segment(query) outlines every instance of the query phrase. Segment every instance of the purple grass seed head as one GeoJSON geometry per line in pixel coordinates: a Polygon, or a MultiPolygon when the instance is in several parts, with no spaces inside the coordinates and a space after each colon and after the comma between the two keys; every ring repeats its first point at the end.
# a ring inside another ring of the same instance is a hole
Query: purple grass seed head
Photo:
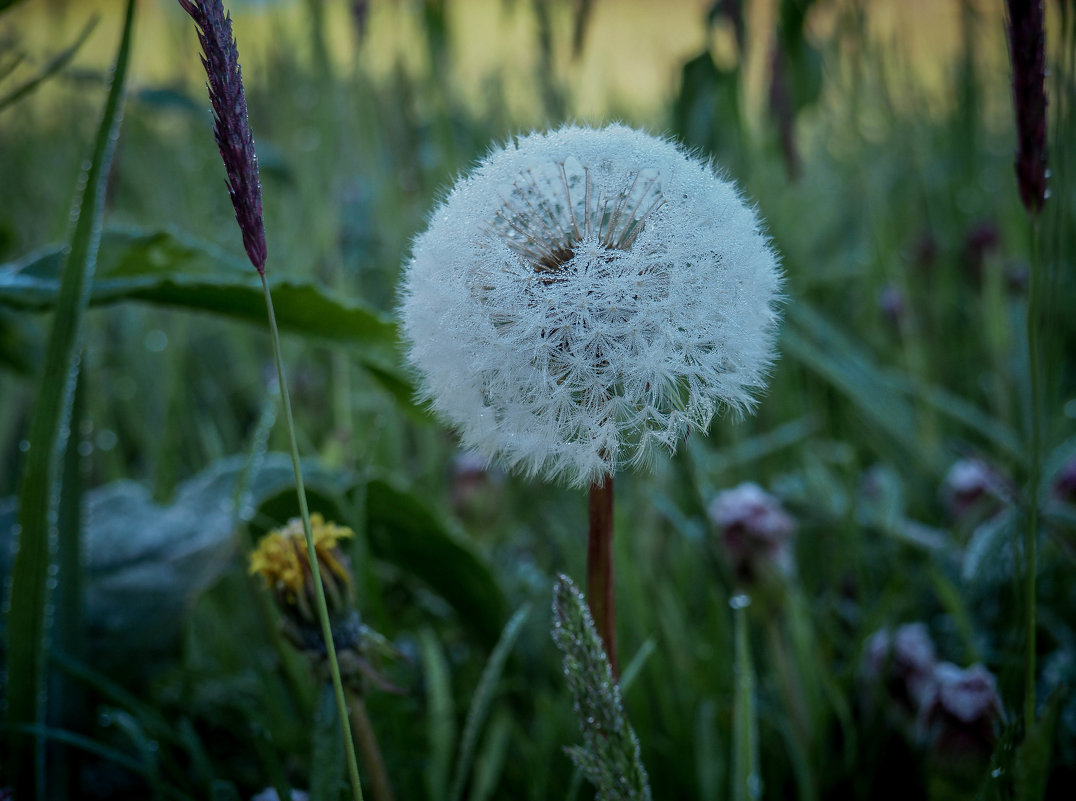
{"type": "Polygon", "coordinates": [[[1041,210],[1047,195],[1047,174],[1045,64],[1044,8],[1042,0],[1007,0],[1009,42],[1013,77],[1012,81],[1018,143],[1015,164],[1015,169],[1021,200],[1029,215],[1034,216],[1041,210]]]}
{"type": "Polygon", "coordinates": [[[208,78],[207,86],[214,115],[214,135],[226,169],[226,183],[247,254],[254,267],[264,277],[267,254],[258,166],[252,132],[250,128],[236,41],[233,36],[230,15],[225,12],[221,0],[177,0],[197,25],[199,38],[204,54],[201,59],[208,78]]]}

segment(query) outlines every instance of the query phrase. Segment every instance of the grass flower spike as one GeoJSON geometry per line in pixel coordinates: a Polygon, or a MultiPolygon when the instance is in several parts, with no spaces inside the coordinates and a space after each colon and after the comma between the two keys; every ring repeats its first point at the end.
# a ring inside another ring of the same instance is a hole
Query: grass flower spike
{"type": "Polygon", "coordinates": [[[402,318],[411,358],[434,409],[458,428],[466,445],[519,470],[581,486],[601,481],[620,467],[644,463],[656,445],[672,450],[689,429],[705,430],[717,411],[749,409],[771,363],[780,276],[776,259],[755,215],[731,184],[674,144],[620,125],[597,129],[572,126],[519,138],[488,156],[471,175],[460,180],[415,243],[404,284],[402,318]]]}
{"type": "Polygon", "coordinates": [[[179,4],[195,21],[203,51],[202,62],[207,75],[209,94],[214,114],[214,135],[226,169],[226,183],[249,259],[260,274],[264,275],[267,256],[267,249],[262,210],[262,194],[254,142],[249,122],[236,41],[233,36],[230,15],[225,12],[221,0],[179,0],[179,4]]]}

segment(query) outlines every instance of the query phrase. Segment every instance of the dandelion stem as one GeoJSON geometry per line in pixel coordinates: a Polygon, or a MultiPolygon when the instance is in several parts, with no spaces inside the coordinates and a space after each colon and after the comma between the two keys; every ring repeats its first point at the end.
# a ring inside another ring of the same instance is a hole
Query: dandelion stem
{"type": "Polygon", "coordinates": [[[348,699],[352,722],[369,780],[371,795],[374,801],[394,801],[394,796],[378,743],[361,694],[353,690],[349,690],[348,699]]]}
{"type": "Polygon", "coordinates": [[[615,611],[612,544],[613,538],[613,475],[607,474],[602,481],[592,482],[589,492],[589,521],[587,571],[587,596],[590,610],[610,663],[614,677],[619,678],[619,669],[616,650],[615,611]]]}
{"type": "Polygon", "coordinates": [[[1030,443],[1028,489],[1028,514],[1025,549],[1027,575],[1025,584],[1026,598],[1026,651],[1024,713],[1026,738],[1035,721],[1036,683],[1036,635],[1037,617],[1036,602],[1038,509],[1041,474],[1042,437],[1041,424],[1041,377],[1039,340],[1041,291],[1041,271],[1037,217],[1033,215],[1030,219],[1030,280],[1027,311],[1028,366],[1030,383],[1030,443]]]}
{"type": "Polygon", "coordinates": [[[353,797],[354,801],[362,801],[363,797],[359,777],[346,700],[330,624],[324,587],[321,578],[311,525],[309,512],[302,475],[294,423],[281,351],[280,338],[270,291],[265,274],[261,274],[280,392],[290,447],[290,452],[307,549],[309,564],[316,567],[310,571],[314,585],[317,611],[326,648],[344,742],[353,797]]]}

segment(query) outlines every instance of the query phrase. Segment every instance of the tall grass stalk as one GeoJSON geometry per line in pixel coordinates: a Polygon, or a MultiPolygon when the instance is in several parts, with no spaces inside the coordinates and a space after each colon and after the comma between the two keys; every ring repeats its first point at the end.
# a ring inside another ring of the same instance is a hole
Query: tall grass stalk
{"type": "MultiPolygon", "coordinates": [[[[84,320],[97,256],[106,184],[120,125],[133,30],[134,0],[128,0],[122,37],[115,59],[110,85],[88,167],[81,177],[81,191],[67,256],[63,264],[56,311],[48,341],[40,390],[30,427],[30,447],[20,489],[18,516],[18,549],[13,567],[6,627],[7,647],[6,726],[20,733],[10,739],[0,762],[17,798],[45,798],[46,779],[44,741],[40,733],[47,707],[46,650],[49,627],[50,578],[55,565],[68,561],[62,554],[55,563],[61,476],[60,456],[72,445],[70,434],[73,398],[78,379],[84,320]],[[32,741],[25,731],[35,730],[32,741]]],[[[70,536],[63,538],[63,547],[75,546],[70,536]]]]}
{"type": "Polygon", "coordinates": [[[289,448],[294,474],[309,563],[312,567],[311,574],[314,585],[318,616],[329,662],[331,676],[345,747],[349,775],[354,801],[362,801],[363,797],[349,718],[349,712],[332,634],[326,598],[318,564],[301,467],[295,428],[281,350],[280,338],[267,279],[262,272],[261,277],[270,329],[281,399],[289,441],[289,448]]]}
{"type": "Polygon", "coordinates": [[[1027,329],[1029,395],[1029,469],[1027,493],[1028,514],[1025,548],[1026,570],[1026,662],[1024,710],[1025,735],[1031,731],[1035,718],[1037,528],[1042,454],[1042,398],[1039,329],[1042,323],[1041,301],[1042,267],[1039,251],[1038,218],[1047,197],[1047,99],[1045,89],[1045,22],[1043,0],[1007,0],[1008,30],[1012,71],[1013,102],[1016,122],[1017,148],[1014,166],[1021,200],[1028,214],[1030,241],[1030,279],[1026,321],[1027,329]]]}
{"type": "Polygon", "coordinates": [[[263,216],[261,187],[253,136],[250,126],[236,39],[233,35],[230,16],[225,12],[221,0],[179,0],[180,5],[196,23],[204,55],[202,62],[207,74],[209,94],[214,113],[214,134],[226,171],[226,182],[247,255],[261,278],[296,487],[320,625],[328,659],[353,796],[356,801],[362,801],[362,793],[344,689],[332,634],[325,591],[320,573],[301,468],[296,433],[281,350],[280,337],[265,268],[268,253],[263,216]]]}

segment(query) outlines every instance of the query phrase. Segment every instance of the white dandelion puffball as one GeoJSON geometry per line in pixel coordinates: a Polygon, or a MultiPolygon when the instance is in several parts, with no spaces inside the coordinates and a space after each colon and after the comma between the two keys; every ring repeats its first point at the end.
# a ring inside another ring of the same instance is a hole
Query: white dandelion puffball
{"type": "Polygon", "coordinates": [[[465,446],[522,471],[582,485],[600,481],[619,467],[644,463],[656,444],[671,450],[690,429],[705,430],[719,409],[749,410],[771,364],[781,277],[776,258],[755,214],[731,184],[675,144],[620,125],[597,129],[574,126],[520,137],[488,155],[471,174],[459,180],[416,241],[403,281],[401,315],[409,359],[420,375],[421,393],[458,430],[465,446]]]}

